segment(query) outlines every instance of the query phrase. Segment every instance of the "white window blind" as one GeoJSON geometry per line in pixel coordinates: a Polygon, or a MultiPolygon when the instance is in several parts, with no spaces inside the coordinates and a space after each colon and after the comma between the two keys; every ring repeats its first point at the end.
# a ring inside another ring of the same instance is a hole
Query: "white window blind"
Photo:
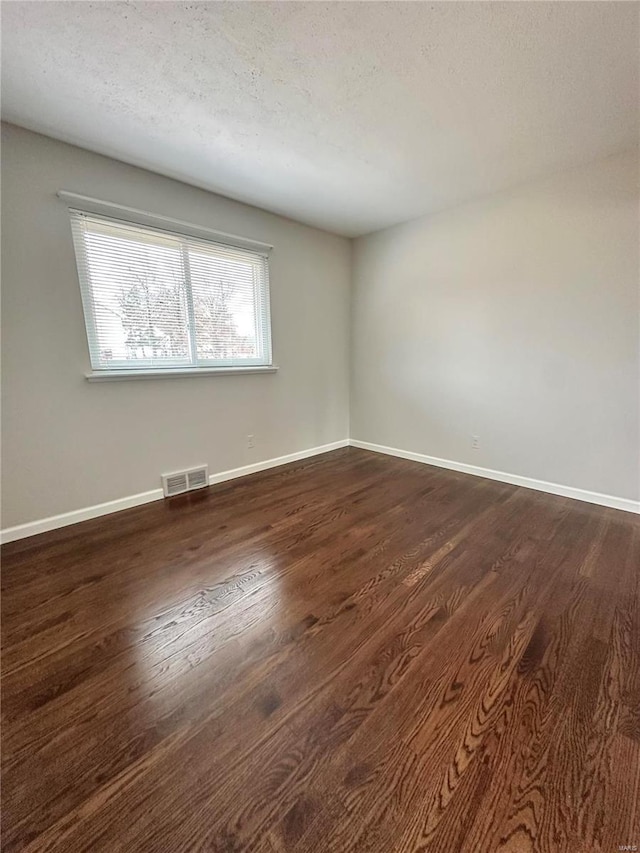
{"type": "Polygon", "coordinates": [[[126,370],[233,367],[271,364],[268,259],[266,254],[72,209],[70,215],[92,366],[94,370],[126,370]]]}

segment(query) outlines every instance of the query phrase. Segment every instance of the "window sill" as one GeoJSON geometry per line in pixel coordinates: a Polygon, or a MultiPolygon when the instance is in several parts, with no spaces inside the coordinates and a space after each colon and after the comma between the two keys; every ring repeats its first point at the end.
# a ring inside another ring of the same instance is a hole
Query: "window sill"
{"type": "Polygon", "coordinates": [[[200,376],[222,376],[266,373],[274,373],[278,372],[278,367],[271,365],[256,365],[244,367],[196,368],[187,368],[124,370],[98,370],[84,374],[88,382],[151,379],[170,379],[200,376]]]}

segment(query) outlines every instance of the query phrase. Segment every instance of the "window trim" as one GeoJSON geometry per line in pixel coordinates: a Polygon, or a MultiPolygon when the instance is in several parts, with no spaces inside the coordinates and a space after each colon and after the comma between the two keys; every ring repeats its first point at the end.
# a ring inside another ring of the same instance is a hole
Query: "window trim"
{"type": "Polygon", "coordinates": [[[66,203],[69,209],[75,208],[87,213],[109,216],[136,225],[153,227],[185,236],[203,239],[228,245],[235,248],[250,250],[268,257],[273,249],[273,245],[177,219],[112,202],[106,201],[64,190],[57,191],[57,197],[66,203]]]}
{"type": "MultiPolygon", "coordinates": [[[[154,228],[180,237],[191,238],[251,252],[268,260],[273,246],[268,244],[165,216],[60,189],[56,194],[67,206],[69,215],[74,212],[107,217],[135,226],[154,228]]],[[[177,378],[181,376],[214,375],[233,375],[276,372],[278,368],[273,362],[271,330],[270,290],[267,277],[266,304],[268,338],[267,343],[271,361],[266,364],[262,358],[247,359],[242,365],[231,362],[225,365],[224,360],[203,360],[198,366],[185,359],[159,367],[141,363],[137,367],[126,366],[121,361],[106,367],[93,366],[85,376],[88,381],[147,378],[177,378]]],[[[97,339],[94,311],[92,307],[89,317],[85,316],[87,330],[97,339]]],[[[93,295],[89,287],[88,297],[92,300],[93,295]]]]}
{"type": "Polygon", "coordinates": [[[145,369],[108,370],[104,369],[92,371],[85,374],[85,378],[89,382],[114,381],[121,380],[160,379],[169,379],[204,376],[225,376],[251,374],[269,374],[278,372],[279,366],[273,365],[258,365],[243,367],[204,367],[145,369]]]}

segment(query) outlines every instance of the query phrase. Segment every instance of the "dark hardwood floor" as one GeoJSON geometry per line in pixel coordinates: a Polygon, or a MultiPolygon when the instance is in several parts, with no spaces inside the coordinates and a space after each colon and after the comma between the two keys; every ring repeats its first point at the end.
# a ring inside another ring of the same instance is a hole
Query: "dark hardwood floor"
{"type": "Polygon", "coordinates": [[[169,501],[160,502],[6,546],[3,550],[3,851],[270,851],[381,851],[592,853],[640,843],[640,518],[624,513],[353,449],[345,449],[169,501]]]}

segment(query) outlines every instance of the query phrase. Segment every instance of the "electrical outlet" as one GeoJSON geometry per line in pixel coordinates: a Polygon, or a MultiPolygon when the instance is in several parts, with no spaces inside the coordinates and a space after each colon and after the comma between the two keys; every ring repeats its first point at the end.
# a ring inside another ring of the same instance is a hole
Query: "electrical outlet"
{"type": "Polygon", "coordinates": [[[250,449],[255,447],[255,436],[253,435],[248,435],[247,438],[247,447],[250,449]]]}
{"type": "Polygon", "coordinates": [[[479,449],[480,445],[480,439],[478,435],[472,435],[471,438],[471,445],[472,449],[479,449]]]}

